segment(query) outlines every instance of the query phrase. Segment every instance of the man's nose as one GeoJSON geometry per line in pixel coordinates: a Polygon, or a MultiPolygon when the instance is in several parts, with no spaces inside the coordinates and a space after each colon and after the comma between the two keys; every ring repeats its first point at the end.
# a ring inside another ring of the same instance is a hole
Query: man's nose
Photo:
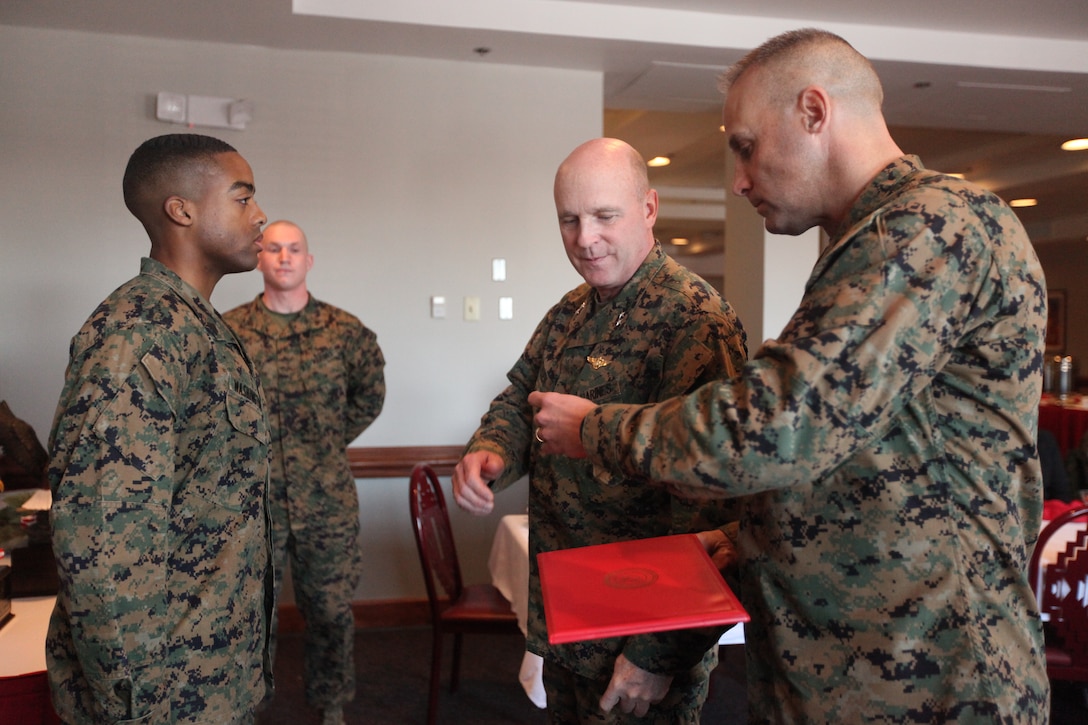
{"type": "Polygon", "coordinates": [[[751,185],[750,180],[738,165],[734,171],[732,186],[732,191],[735,195],[743,197],[750,191],[751,185]]]}
{"type": "Polygon", "coordinates": [[[598,235],[594,224],[589,223],[582,223],[579,227],[576,242],[579,247],[590,247],[596,240],[598,235]]]}
{"type": "Polygon", "coordinates": [[[256,208],[256,212],[257,218],[255,221],[258,228],[263,227],[268,221],[266,216],[255,200],[253,200],[253,204],[256,208]]]}

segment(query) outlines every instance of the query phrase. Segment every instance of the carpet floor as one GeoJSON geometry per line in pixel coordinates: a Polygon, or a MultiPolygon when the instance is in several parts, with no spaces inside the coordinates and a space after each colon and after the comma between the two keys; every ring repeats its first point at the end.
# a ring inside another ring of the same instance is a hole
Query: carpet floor
{"type": "MultiPolygon", "coordinates": [[[[357,684],[356,699],[345,707],[345,720],[348,725],[409,725],[426,721],[431,636],[429,626],[388,629],[362,629],[357,631],[355,649],[357,684]]],[[[452,639],[448,637],[438,722],[451,725],[544,725],[547,716],[529,701],[516,678],[523,653],[524,641],[520,636],[473,635],[464,637],[461,683],[457,693],[447,691],[452,639]]],[[[318,725],[320,715],[305,706],[301,673],[302,633],[287,633],[280,636],[276,662],[276,696],[258,719],[258,725],[318,725]]],[[[719,666],[712,677],[710,696],[704,708],[702,722],[708,725],[744,725],[746,708],[743,646],[722,646],[719,666]]],[[[1051,725],[1084,725],[1088,720],[1084,690],[1058,682],[1053,689],[1051,725]]]]}

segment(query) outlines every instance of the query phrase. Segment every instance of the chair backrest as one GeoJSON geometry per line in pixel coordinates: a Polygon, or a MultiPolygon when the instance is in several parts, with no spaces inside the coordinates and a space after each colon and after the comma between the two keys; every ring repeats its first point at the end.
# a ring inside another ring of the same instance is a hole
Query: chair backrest
{"type": "Polygon", "coordinates": [[[437,590],[440,586],[447,600],[457,599],[462,593],[462,578],[446,505],[439,480],[433,469],[428,464],[417,464],[411,473],[410,486],[410,506],[418,552],[433,616],[437,618],[445,603],[437,590]]]}
{"type": "Polygon", "coordinates": [[[1088,514],[1088,504],[1070,509],[1053,520],[1042,530],[1029,564],[1029,575],[1032,586],[1037,586],[1036,595],[1041,612],[1048,620],[1051,631],[1058,636],[1061,647],[1070,657],[1074,666],[1088,667],[1088,521],[1058,555],[1057,560],[1047,566],[1040,577],[1041,557],[1048,540],[1067,524],[1088,514]]]}

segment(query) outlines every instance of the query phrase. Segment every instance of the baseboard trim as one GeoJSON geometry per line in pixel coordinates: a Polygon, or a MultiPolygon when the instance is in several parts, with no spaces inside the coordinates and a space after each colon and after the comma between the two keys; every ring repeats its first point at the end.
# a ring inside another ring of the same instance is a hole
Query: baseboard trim
{"type": "MultiPolygon", "coordinates": [[[[358,601],[351,604],[357,629],[402,627],[426,625],[430,623],[430,609],[427,599],[399,599],[393,600],[358,601]]],[[[292,604],[279,605],[279,632],[301,632],[304,628],[304,621],[296,605],[292,604]]]]}

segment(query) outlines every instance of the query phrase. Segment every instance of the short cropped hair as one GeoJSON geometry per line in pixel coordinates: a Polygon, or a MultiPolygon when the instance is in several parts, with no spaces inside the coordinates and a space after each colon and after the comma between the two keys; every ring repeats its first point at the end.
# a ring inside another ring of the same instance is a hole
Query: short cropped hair
{"type": "Polygon", "coordinates": [[[205,163],[217,154],[237,152],[233,146],[217,138],[198,134],[167,134],[148,139],[133,152],[128,161],[124,174],[122,186],[126,207],[139,219],[140,209],[147,196],[171,183],[176,183],[193,165],[205,163]]]}
{"type": "Polygon", "coordinates": [[[815,28],[804,28],[783,33],[768,40],[747,54],[719,77],[719,89],[726,94],[737,80],[749,70],[768,69],[767,90],[769,97],[790,102],[799,85],[816,82],[826,87],[842,99],[879,109],[883,101],[883,90],[879,79],[871,63],[843,38],[831,32],[815,28]]]}

